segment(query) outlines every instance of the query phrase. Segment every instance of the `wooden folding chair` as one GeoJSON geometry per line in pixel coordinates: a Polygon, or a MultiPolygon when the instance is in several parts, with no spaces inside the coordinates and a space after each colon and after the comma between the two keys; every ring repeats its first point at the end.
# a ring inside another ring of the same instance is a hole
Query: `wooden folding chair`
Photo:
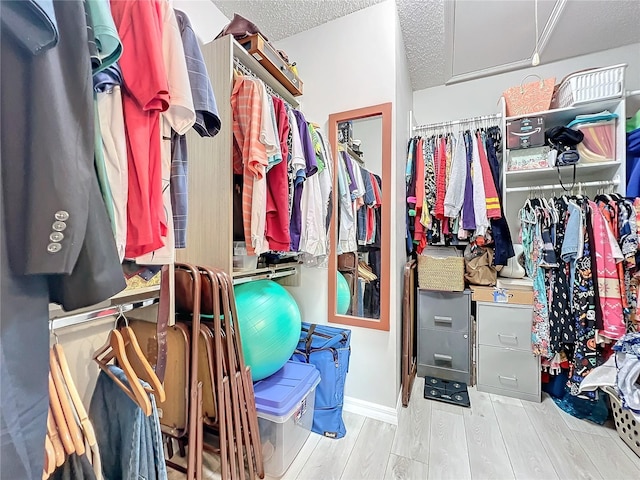
{"type": "Polygon", "coordinates": [[[417,261],[413,259],[405,264],[404,271],[403,294],[402,338],[401,380],[402,386],[402,403],[404,407],[408,406],[411,394],[413,384],[417,371],[416,338],[415,334],[416,322],[415,312],[416,312],[416,289],[415,282],[417,261]]]}
{"type": "Polygon", "coordinates": [[[237,319],[237,312],[232,280],[225,272],[217,271],[217,275],[222,289],[223,307],[225,331],[227,339],[231,341],[234,361],[238,377],[237,381],[240,386],[239,393],[242,407],[245,446],[250,472],[253,478],[254,469],[259,478],[264,478],[264,470],[262,452],[253,385],[250,369],[245,363],[237,319]]]}

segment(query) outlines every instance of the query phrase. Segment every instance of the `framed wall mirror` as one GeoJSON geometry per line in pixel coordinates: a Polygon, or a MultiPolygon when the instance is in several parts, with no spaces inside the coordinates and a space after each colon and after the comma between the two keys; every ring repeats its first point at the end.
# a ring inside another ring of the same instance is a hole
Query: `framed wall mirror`
{"type": "Polygon", "coordinates": [[[330,252],[328,268],[328,303],[329,322],[381,330],[389,330],[391,209],[392,103],[386,103],[364,108],[332,114],[329,118],[329,138],[333,155],[333,207],[330,234],[330,252]]]}

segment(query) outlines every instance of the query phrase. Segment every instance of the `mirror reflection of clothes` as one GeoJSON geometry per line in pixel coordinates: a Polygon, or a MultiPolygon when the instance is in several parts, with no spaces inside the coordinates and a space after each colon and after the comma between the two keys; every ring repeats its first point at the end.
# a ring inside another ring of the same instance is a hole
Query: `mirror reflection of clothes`
{"type": "Polygon", "coordinates": [[[353,253],[357,255],[356,268],[343,271],[351,289],[351,304],[347,314],[369,318],[380,318],[380,280],[381,274],[380,245],[382,194],[382,181],[380,177],[368,171],[365,166],[360,164],[346,151],[341,151],[337,163],[337,169],[339,193],[338,236],[337,254],[353,253]],[[366,268],[367,272],[361,270],[366,268]]]}

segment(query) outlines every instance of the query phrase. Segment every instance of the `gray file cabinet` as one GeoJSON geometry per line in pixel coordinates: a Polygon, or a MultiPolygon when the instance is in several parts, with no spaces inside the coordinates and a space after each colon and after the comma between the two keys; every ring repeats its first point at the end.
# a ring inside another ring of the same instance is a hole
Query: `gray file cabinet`
{"type": "Polygon", "coordinates": [[[477,302],[476,307],[477,339],[477,389],[480,391],[508,396],[526,400],[540,402],[541,396],[540,361],[538,357],[533,355],[531,347],[531,333],[533,306],[523,305],[477,302]]]}
{"type": "Polygon", "coordinates": [[[427,375],[454,381],[470,383],[472,335],[471,320],[471,292],[444,292],[419,289],[418,294],[418,308],[417,317],[418,335],[417,339],[418,375],[423,376],[427,375]]]}

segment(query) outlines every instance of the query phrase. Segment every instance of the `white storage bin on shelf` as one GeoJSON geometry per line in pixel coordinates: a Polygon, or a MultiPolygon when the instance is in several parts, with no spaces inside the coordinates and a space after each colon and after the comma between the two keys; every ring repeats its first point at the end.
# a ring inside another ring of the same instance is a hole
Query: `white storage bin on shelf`
{"type": "Polygon", "coordinates": [[[623,97],[625,93],[624,72],[627,64],[621,64],[613,66],[595,69],[584,72],[572,74],[565,78],[559,88],[557,96],[557,106],[554,108],[564,108],[573,106],[583,103],[614,98],[623,97]]]}
{"type": "Polygon", "coordinates": [[[284,367],[273,375],[254,384],[258,421],[263,453],[265,474],[274,477],[280,477],[286,472],[310,434],[313,421],[316,388],[320,381],[320,375],[315,366],[309,364],[289,361],[284,367]]]}
{"type": "Polygon", "coordinates": [[[245,242],[233,242],[233,271],[249,271],[257,269],[258,260],[258,256],[252,256],[248,255],[245,242]]]}

